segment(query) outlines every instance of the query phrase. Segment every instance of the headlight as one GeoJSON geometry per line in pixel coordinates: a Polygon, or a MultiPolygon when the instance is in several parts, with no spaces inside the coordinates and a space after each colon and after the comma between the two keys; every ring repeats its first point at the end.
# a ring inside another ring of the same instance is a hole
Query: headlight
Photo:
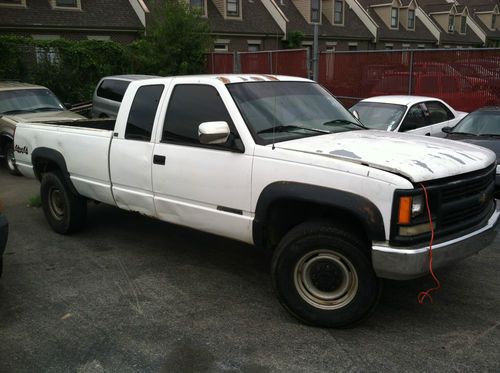
{"type": "Polygon", "coordinates": [[[424,210],[425,204],[424,199],[422,195],[417,195],[419,196],[414,196],[412,199],[412,205],[411,216],[414,217],[415,217],[421,214],[424,210]]]}
{"type": "Polygon", "coordinates": [[[496,166],[496,174],[500,174],[500,164],[496,166]]]}

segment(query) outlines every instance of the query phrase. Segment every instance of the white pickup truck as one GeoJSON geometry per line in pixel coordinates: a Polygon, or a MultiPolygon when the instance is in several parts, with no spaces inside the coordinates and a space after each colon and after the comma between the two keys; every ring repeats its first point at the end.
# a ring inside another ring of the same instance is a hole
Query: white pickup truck
{"type": "Polygon", "coordinates": [[[64,234],[76,231],[85,225],[87,201],[98,201],[174,223],[268,248],[273,251],[272,276],[279,300],[288,311],[303,322],[328,327],[339,327],[354,323],[369,315],[379,298],[382,278],[404,280],[429,274],[428,256],[431,231],[434,231],[433,266],[437,268],[471,255],[485,247],[493,240],[500,211],[493,196],[495,183],[496,157],[490,150],[459,142],[365,129],[325,90],[315,82],[298,78],[263,75],[226,75],[159,78],[132,82],[126,92],[116,120],[45,124],[19,123],[15,136],[16,164],[23,175],[40,179],[43,209],[50,226],[57,232],[64,234]],[[429,224],[428,207],[433,217],[429,224]]]}

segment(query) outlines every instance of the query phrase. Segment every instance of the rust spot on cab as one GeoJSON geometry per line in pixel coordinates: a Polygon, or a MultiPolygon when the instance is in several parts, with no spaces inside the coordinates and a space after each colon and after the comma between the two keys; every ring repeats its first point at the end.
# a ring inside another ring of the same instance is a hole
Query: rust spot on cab
{"type": "Polygon", "coordinates": [[[253,80],[258,81],[264,81],[264,79],[262,77],[254,76],[249,77],[253,80]]]}
{"type": "Polygon", "coordinates": [[[265,77],[269,79],[270,80],[275,81],[279,81],[279,80],[276,76],[272,75],[262,75],[265,77]]]}
{"type": "Polygon", "coordinates": [[[230,80],[229,79],[225,77],[220,76],[216,78],[219,80],[224,84],[229,84],[230,82],[230,80]]]}

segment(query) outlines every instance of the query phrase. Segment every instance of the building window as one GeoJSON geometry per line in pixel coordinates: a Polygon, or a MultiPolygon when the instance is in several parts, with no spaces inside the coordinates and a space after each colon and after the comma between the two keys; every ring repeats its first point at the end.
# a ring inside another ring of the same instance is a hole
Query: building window
{"type": "Polygon", "coordinates": [[[418,44],[417,47],[419,49],[425,49],[426,45],[425,47],[425,44],[418,44]]]}
{"type": "Polygon", "coordinates": [[[320,21],[321,16],[320,9],[320,0],[311,0],[311,22],[314,23],[319,23],[320,21]]]}
{"type": "Polygon", "coordinates": [[[337,42],[326,42],[326,52],[335,52],[336,48],[337,42]]]}
{"type": "Polygon", "coordinates": [[[398,21],[399,9],[397,8],[391,8],[391,28],[397,28],[398,26],[398,21]]]}
{"type": "Polygon", "coordinates": [[[496,14],[492,14],[491,29],[493,29],[493,31],[496,27],[496,14]]]}
{"type": "Polygon", "coordinates": [[[465,34],[466,32],[466,18],[468,17],[464,16],[461,16],[460,32],[461,34],[465,34]]]}
{"type": "Polygon", "coordinates": [[[358,48],[358,43],[352,42],[353,43],[348,43],[348,50],[351,51],[356,51],[358,48]]]}
{"type": "Polygon", "coordinates": [[[408,29],[413,30],[415,29],[415,10],[413,9],[409,9],[408,12],[408,29]]]}
{"type": "Polygon", "coordinates": [[[204,10],[205,4],[205,0],[190,0],[190,6],[192,9],[196,9],[200,11],[202,13],[200,14],[205,14],[205,8],[204,10]]]}
{"type": "Polygon", "coordinates": [[[217,41],[214,44],[214,51],[217,52],[227,52],[228,50],[228,48],[229,42],[217,41]]]}
{"type": "Polygon", "coordinates": [[[455,16],[450,14],[449,17],[448,32],[453,33],[455,28],[455,16]]]}
{"type": "Polygon", "coordinates": [[[0,0],[0,6],[6,5],[7,6],[18,6],[25,7],[26,5],[26,0],[0,0]]]}
{"type": "Polygon", "coordinates": [[[239,17],[240,13],[240,5],[239,0],[227,0],[227,16],[238,17],[239,17]]]}
{"type": "Polygon", "coordinates": [[[112,38],[108,35],[87,35],[87,39],[89,40],[102,41],[110,41],[111,39],[112,38]]]}
{"type": "Polygon", "coordinates": [[[56,7],[67,8],[79,8],[79,1],[77,0],[55,0],[54,2],[54,6],[56,7]]]}
{"type": "Polygon", "coordinates": [[[344,0],[335,0],[334,7],[334,24],[343,24],[344,22],[344,0]]]}

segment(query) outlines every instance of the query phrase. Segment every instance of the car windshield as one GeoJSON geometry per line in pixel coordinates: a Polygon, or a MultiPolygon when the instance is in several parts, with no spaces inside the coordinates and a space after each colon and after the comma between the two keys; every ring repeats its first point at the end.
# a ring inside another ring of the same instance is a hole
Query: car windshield
{"type": "Polygon", "coordinates": [[[305,82],[270,81],[272,82],[252,82],[228,84],[227,88],[233,97],[256,142],[260,144],[267,144],[299,138],[362,129],[362,125],[329,93],[316,83],[305,82]]]}
{"type": "Polygon", "coordinates": [[[6,115],[13,114],[32,113],[46,111],[60,111],[64,110],[64,107],[55,95],[49,89],[20,89],[18,90],[12,90],[0,91],[0,114],[6,115]]]}
{"type": "Polygon", "coordinates": [[[373,102],[360,102],[349,108],[352,114],[355,110],[358,114],[361,122],[367,127],[371,129],[388,130],[395,130],[398,126],[406,110],[406,106],[401,105],[373,102]]]}
{"type": "Polygon", "coordinates": [[[500,135],[500,110],[496,111],[479,111],[473,112],[466,116],[454,127],[451,133],[472,134],[472,135],[485,136],[490,135],[495,136],[500,135]]]}

